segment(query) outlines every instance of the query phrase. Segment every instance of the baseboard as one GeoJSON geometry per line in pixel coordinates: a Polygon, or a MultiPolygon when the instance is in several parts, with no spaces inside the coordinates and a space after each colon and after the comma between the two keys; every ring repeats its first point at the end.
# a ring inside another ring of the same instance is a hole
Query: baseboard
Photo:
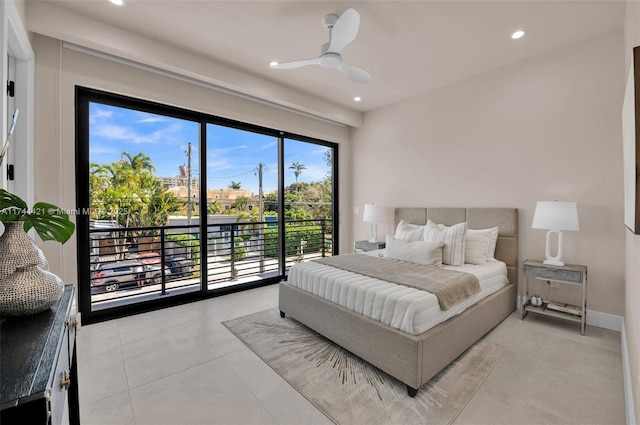
{"type": "Polygon", "coordinates": [[[592,310],[587,310],[586,320],[586,324],[610,330],[621,332],[622,326],[624,321],[622,316],[615,315],[596,311],[592,310]]]}
{"type": "Polygon", "coordinates": [[[626,425],[635,425],[635,410],[633,397],[632,380],[630,370],[626,332],[624,324],[622,320],[621,329],[621,345],[622,355],[623,377],[624,391],[625,403],[626,425]]]}
{"type": "MultiPolygon", "coordinates": [[[[622,327],[623,320],[622,316],[615,315],[587,309],[586,324],[606,329],[620,332],[622,327]]],[[[517,296],[517,308],[520,309],[522,304],[521,301],[522,300],[521,296],[517,296]]]]}

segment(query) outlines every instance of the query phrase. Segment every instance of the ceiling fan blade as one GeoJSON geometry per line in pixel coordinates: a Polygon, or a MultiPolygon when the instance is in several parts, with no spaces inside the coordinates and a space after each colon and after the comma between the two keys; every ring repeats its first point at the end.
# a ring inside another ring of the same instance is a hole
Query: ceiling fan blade
{"type": "Polygon", "coordinates": [[[354,40],[359,30],[360,16],[356,10],[350,8],[341,15],[331,30],[331,37],[329,46],[327,51],[330,52],[340,53],[344,47],[354,40]]]}
{"type": "Polygon", "coordinates": [[[304,66],[318,64],[320,59],[317,57],[316,58],[301,60],[283,63],[275,65],[270,65],[271,68],[278,69],[290,69],[302,67],[304,66]]]}
{"type": "Polygon", "coordinates": [[[356,82],[362,83],[366,83],[370,81],[371,77],[369,73],[363,69],[354,65],[349,64],[344,62],[337,67],[349,80],[356,82]]]}

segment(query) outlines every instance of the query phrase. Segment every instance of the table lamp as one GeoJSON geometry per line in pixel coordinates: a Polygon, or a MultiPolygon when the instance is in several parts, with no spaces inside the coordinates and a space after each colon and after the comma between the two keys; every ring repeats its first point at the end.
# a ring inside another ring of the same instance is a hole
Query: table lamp
{"type": "Polygon", "coordinates": [[[382,207],[378,205],[372,204],[365,204],[363,214],[363,222],[370,222],[369,237],[369,242],[376,242],[377,236],[377,223],[382,222],[382,207]]]}
{"type": "Polygon", "coordinates": [[[565,264],[562,259],[563,237],[562,231],[579,231],[577,207],[576,202],[539,201],[536,206],[532,226],[535,229],[547,229],[545,254],[546,258],[543,264],[562,266],[565,264]],[[557,235],[557,251],[556,256],[551,256],[551,239],[553,234],[557,235]]]}

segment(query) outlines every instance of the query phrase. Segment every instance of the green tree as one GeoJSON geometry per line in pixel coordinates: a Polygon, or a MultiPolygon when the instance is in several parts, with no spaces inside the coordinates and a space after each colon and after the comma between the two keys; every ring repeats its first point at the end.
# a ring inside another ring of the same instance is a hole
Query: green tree
{"type": "Polygon", "coordinates": [[[266,213],[268,212],[277,213],[278,205],[278,196],[277,192],[273,192],[266,194],[264,197],[264,212],[266,213]]]}
{"type": "Polygon", "coordinates": [[[207,204],[207,213],[213,215],[220,214],[222,210],[222,208],[218,200],[213,200],[207,204]]]}
{"type": "Polygon", "coordinates": [[[240,182],[238,182],[232,181],[228,187],[231,189],[236,190],[240,190],[241,188],[242,183],[240,182]]]}
{"type": "Polygon", "coordinates": [[[242,211],[246,211],[248,210],[248,206],[251,199],[248,197],[244,196],[240,195],[242,196],[237,196],[234,202],[231,207],[236,210],[236,212],[242,211]]]}
{"type": "Polygon", "coordinates": [[[302,172],[302,170],[306,169],[306,166],[298,162],[294,162],[289,168],[294,170],[294,173],[296,181],[296,185],[297,185],[299,176],[302,172]]]}
{"type": "Polygon", "coordinates": [[[115,220],[124,227],[162,226],[166,224],[168,216],[178,211],[183,207],[183,203],[176,198],[174,194],[167,192],[167,187],[154,174],[155,168],[149,156],[142,152],[134,155],[124,151],[119,161],[108,164],[90,164],[90,202],[92,219],[104,219],[115,220]]]}
{"type": "Polygon", "coordinates": [[[120,161],[124,161],[125,164],[128,164],[131,169],[136,172],[146,171],[155,172],[155,167],[152,162],[151,158],[145,153],[141,152],[132,156],[129,152],[123,152],[120,161]]]}

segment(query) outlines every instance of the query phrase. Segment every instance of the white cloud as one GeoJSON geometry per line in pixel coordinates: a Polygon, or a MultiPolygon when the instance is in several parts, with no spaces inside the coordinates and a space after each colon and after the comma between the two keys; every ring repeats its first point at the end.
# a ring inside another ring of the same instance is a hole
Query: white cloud
{"type": "Polygon", "coordinates": [[[91,154],[116,154],[120,153],[118,150],[113,148],[99,145],[92,145],[91,148],[91,154]]]}
{"type": "Polygon", "coordinates": [[[91,135],[111,139],[121,140],[130,139],[136,137],[135,133],[125,127],[117,125],[105,124],[99,125],[93,125],[91,128],[91,135]]]}
{"type": "Polygon", "coordinates": [[[113,116],[113,111],[109,111],[96,108],[95,110],[92,110],[92,112],[89,118],[90,118],[90,124],[94,124],[97,120],[102,120],[110,118],[113,116]]]}

